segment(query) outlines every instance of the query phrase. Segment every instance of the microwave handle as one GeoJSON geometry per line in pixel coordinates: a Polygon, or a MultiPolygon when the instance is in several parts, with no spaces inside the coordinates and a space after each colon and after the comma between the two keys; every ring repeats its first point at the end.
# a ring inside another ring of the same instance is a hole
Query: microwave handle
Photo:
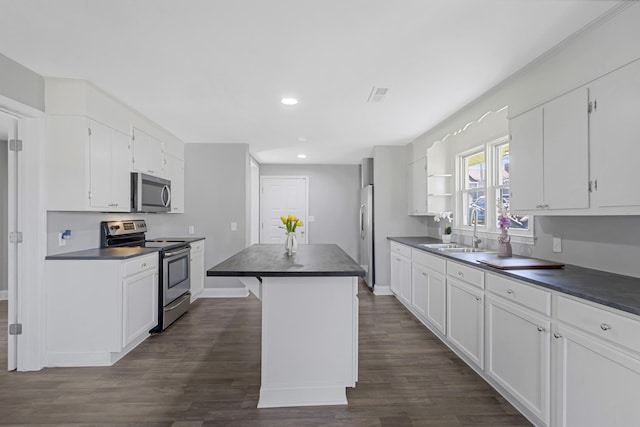
{"type": "Polygon", "coordinates": [[[167,207],[170,205],[171,197],[171,193],[170,188],[168,185],[164,185],[161,195],[161,199],[164,206],[167,207]],[[166,201],[165,198],[165,194],[166,196],[166,201]]]}

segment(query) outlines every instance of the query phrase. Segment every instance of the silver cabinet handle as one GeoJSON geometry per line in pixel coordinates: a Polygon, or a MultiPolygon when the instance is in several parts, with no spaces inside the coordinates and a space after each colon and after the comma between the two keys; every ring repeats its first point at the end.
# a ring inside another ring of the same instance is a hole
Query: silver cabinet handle
{"type": "Polygon", "coordinates": [[[561,338],[562,336],[562,335],[556,332],[556,333],[553,334],[553,336],[557,339],[561,338]]]}
{"type": "Polygon", "coordinates": [[[602,323],[600,326],[600,328],[604,331],[610,330],[611,328],[611,326],[605,323],[602,323]]]}
{"type": "Polygon", "coordinates": [[[464,274],[461,272],[459,271],[457,272],[458,276],[463,277],[464,277],[464,274]]]}
{"type": "Polygon", "coordinates": [[[424,275],[426,278],[427,274],[428,273],[423,272],[421,273],[423,277],[424,275]]]}
{"type": "Polygon", "coordinates": [[[507,293],[509,294],[513,294],[515,292],[511,289],[507,289],[507,293]]]}
{"type": "Polygon", "coordinates": [[[147,266],[147,263],[142,263],[142,265],[141,265],[143,268],[147,266]]]}
{"type": "Polygon", "coordinates": [[[538,326],[537,329],[539,332],[544,332],[545,330],[546,329],[542,326],[538,326]]]}
{"type": "Polygon", "coordinates": [[[477,296],[475,297],[476,301],[480,301],[481,299],[482,298],[477,296]]]}

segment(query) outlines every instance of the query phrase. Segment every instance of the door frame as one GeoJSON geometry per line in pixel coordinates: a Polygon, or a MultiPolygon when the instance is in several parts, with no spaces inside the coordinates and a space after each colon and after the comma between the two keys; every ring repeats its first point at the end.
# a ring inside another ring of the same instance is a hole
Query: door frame
{"type": "Polygon", "coordinates": [[[309,241],[309,234],[310,232],[308,223],[309,211],[309,176],[305,176],[293,175],[289,176],[277,175],[260,175],[260,211],[259,209],[260,226],[259,241],[262,242],[263,234],[263,226],[264,224],[262,215],[264,210],[263,207],[264,181],[266,179],[303,179],[305,182],[305,217],[303,221],[306,231],[304,234],[304,239],[299,242],[307,245],[309,241]]]}
{"type": "MultiPolygon", "coordinates": [[[[18,156],[18,181],[17,196],[14,189],[9,188],[9,201],[17,197],[18,222],[19,230],[23,235],[23,242],[16,245],[9,245],[9,261],[15,260],[14,280],[15,292],[10,291],[13,283],[9,283],[9,306],[13,304],[15,315],[11,322],[22,323],[22,334],[16,337],[16,345],[15,368],[19,371],[41,370],[44,365],[44,327],[45,289],[43,282],[44,272],[44,259],[46,255],[46,213],[44,201],[45,192],[43,191],[45,184],[42,171],[45,164],[43,146],[45,131],[44,112],[0,94],[0,111],[16,118],[18,122],[18,137],[22,142],[22,150],[18,156]]],[[[15,208],[11,206],[7,207],[15,212],[15,208]]],[[[10,151],[9,156],[12,162],[10,151]]]]}

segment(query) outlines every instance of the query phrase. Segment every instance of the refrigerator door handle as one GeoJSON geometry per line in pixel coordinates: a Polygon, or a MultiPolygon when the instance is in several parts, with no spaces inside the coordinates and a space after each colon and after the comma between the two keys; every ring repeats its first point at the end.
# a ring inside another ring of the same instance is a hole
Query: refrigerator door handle
{"type": "Polygon", "coordinates": [[[360,208],[360,235],[362,240],[366,239],[365,238],[364,217],[365,207],[367,207],[363,204],[360,208]]]}

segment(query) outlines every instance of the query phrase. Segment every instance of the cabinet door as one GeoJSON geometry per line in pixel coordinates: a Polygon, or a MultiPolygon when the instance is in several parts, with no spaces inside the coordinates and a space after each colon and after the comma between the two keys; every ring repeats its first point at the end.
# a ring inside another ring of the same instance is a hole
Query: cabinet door
{"type": "Polygon", "coordinates": [[[130,139],[128,135],[112,130],[111,137],[111,192],[110,190],[111,197],[112,211],[116,211],[129,212],[131,204],[131,158],[130,139]]]}
{"type": "Polygon", "coordinates": [[[422,158],[409,164],[409,174],[411,183],[408,187],[409,191],[408,198],[409,202],[409,215],[426,215],[427,211],[426,200],[427,202],[427,188],[426,165],[426,157],[422,158]]]}
{"type": "Polygon", "coordinates": [[[94,121],[90,121],[89,149],[90,155],[90,207],[95,208],[103,208],[106,210],[110,208],[112,203],[111,198],[111,187],[112,189],[111,174],[112,155],[111,148],[111,128],[94,121]]]}
{"type": "Polygon", "coordinates": [[[133,170],[159,177],[164,177],[164,159],[162,147],[162,143],[150,135],[138,129],[134,129],[133,154],[133,170]]]}
{"type": "Polygon", "coordinates": [[[447,282],[447,335],[451,343],[465,356],[480,369],[484,369],[484,316],[483,293],[459,281],[448,277],[447,282]]]}
{"type": "Polygon", "coordinates": [[[512,394],[527,408],[547,425],[549,425],[550,405],[550,320],[527,310],[488,295],[486,299],[487,305],[486,323],[487,343],[487,374],[512,394]]]}
{"type": "Polygon", "coordinates": [[[637,190],[636,177],[637,162],[640,157],[640,135],[637,131],[638,119],[638,111],[640,111],[640,61],[636,61],[596,81],[589,87],[593,107],[590,116],[590,136],[593,189],[592,198],[595,207],[609,207],[640,206],[640,194],[637,190]]]}
{"type": "Polygon", "coordinates": [[[632,357],[598,339],[593,338],[560,324],[554,336],[555,360],[558,372],[554,377],[556,383],[554,389],[557,394],[553,399],[558,406],[555,411],[556,416],[555,425],[561,427],[621,427],[636,426],[640,417],[640,406],[637,401],[640,394],[640,360],[636,357],[632,357]]]}
{"type": "Polygon", "coordinates": [[[424,319],[426,319],[428,310],[428,295],[429,273],[428,269],[418,264],[412,263],[412,296],[411,301],[413,309],[424,319]]]}
{"type": "Polygon", "coordinates": [[[537,108],[514,118],[509,121],[509,125],[512,138],[510,144],[510,210],[515,211],[532,211],[542,208],[544,202],[543,197],[543,113],[541,108],[537,108]]]}
{"type": "Polygon", "coordinates": [[[544,147],[543,154],[544,176],[544,204],[546,209],[580,209],[589,207],[589,194],[588,190],[589,176],[589,141],[588,90],[583,88],[573,91],[554,100],[544,105],[544,147]]]}
{"type": "Polygon", "coordinates": [[[157,275],[155,270],[149,270],[123,279],[123,347],[125,347],[141,335],[148,332],[152,328],[157,325],[158,317],[157,308],[158,300],[158,282],[157,275]]]}
{"type": "Polygon", "coordinates": [[[390,262],[390,286],[393,293],[399,297],[402,301],[408,305],[411,301],[411,261],[399,255],[391,253],[390,262]]]}
{"type": "Polygon", "coordinates": [[[444,334],[446,333],[446,284],[444,276],[433,271],[429,271],[429,278],[427,290],[427,310],[426,317],[429,322],[434,325],[437,330],[444,334]]]}
{"type": "Polygon", "coordinates": [[[167,155],[165,158],[165,177],[171,181],[171,213],[184,213],[184,161],[175,157],[167,155]]]}
{"type": "Polygon", "coordinates": [[[190,264],[191,272],[190,282],[191,286],[190,290],[191,292],[191,302],[195,301],[202,292],[204,288],[205,271],[204,270],[204,252],[199,252],[197,253],[192,253],[191,260],[191,266],[190,264]]]}

